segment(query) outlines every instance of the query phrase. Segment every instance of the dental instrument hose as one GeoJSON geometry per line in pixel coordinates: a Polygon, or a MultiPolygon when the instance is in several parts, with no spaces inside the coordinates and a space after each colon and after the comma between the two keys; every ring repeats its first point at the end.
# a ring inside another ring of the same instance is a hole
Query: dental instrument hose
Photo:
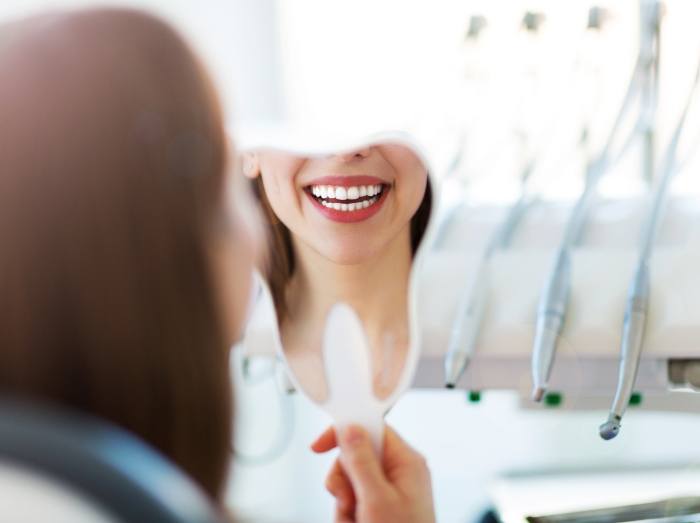
{"type": "Polygon", "coordinates": [[[653,196],[652,207],[642,230],[638,262],[636,270],[629,289],[624,321],[618,382],[614,399],[607,421],[599,427],[599,435],[606,440],[614,438],[620,431],[622,418],[631,398],[637,375],[642,353],[649,306],[650,290],[650,282],[649,267],[651,256],[670,182],[677,170],[676,158],[679,140],[700,79],[700,63],[698,65],[692,87],[679,121],[675,129],[665,154],[659,181],[653,196]]]}

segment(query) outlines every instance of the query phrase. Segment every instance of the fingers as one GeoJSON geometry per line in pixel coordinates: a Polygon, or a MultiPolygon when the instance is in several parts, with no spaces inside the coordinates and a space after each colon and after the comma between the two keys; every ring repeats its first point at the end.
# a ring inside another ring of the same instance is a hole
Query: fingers
{"type": "Polygon", "coordinates": [[[384,453],[383,458],[384,464],[387,469],[399,466],[413,465],[416,462],[422,461],[422,456],[403,440],[388,424],[385,428],[384,443],[384,453]]]}
{"type": "Polygon", "coordinates": [[[337,433],[332,429],[327,430],[311,445],[315,452],[324,452],[339,445],[341,453],[332,466],[326,481],[326,488],[336,498],[335,523],[355,523],[358,514],[365,519],[369,517],[372,522],[385,520],[435,522],[430,475],[425,459],[390,428],[385,428],[383,456],[380,462],[368,433],[360,427],[352,426],[337,433]]]}
{"type": "Polygon", "coordinates": [[[311,444],[311,448],[314,452],[319,453],[323,453],[331,450],[337,447],[337,442],[336,433],[334,427],[329,427],[311,444]]]}
{"type": "Polygon", "coordinates": [[[341,465],[339,460],[337,458],[333,466],[326,479],[326,489],[335,497],[340,500],[350,503],[354,502],[354,496],[352,486],[341,465]]]}
{"type": "Polygon", "coordinates": [[[356,501],[350,482],[343,470],[339,460],[337,458],[326,479],[326,488],[336,499],[336,521],[346,520],[351,521],[354,517],[356,501]]]}
{"type": "Polygon", "coordinates": [[[341,452],[340,459],[342,467],[350,481],[353,490],[358,500],[367,500],[386,495],[389,491],[389,486],[384,475],[382,467],[374,450],[368,433],[360,427],[350,426],[340,434],[340,444],[341,452]]]}
{"type": "MultiPolygon", "coordinates": [[[[389,426],[385,425],[383,460],[384,468],[388,469],[400,466],[414,465],[423,463],[422,456],[409,445],[389,426]]],[[[317,453],[325,453],[339,446],[335,429],[334,427],[328,427],[311,445],[311,449],[317,453]]]]}
{"type": "Polygon", "coordinates": [[[334,523],[356,523],[355,520],[354,514],[349,514],[339,508],[336,503],[336,508],[334,520],[334,523]]]}
{"type": "Polygon", "coordinates": [[[425,458],[404,441],[396,432],[387,427],[385,434],[383,466],[388,482],[404,494],[410,496],[427,492],[431,498],[431,482],[430,473],[425,458]]]}

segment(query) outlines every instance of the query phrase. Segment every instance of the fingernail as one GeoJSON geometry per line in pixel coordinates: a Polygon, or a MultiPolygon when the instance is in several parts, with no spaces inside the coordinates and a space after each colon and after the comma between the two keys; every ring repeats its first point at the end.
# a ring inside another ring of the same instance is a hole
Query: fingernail
{"type": "Polygon", "coordinates": [[[362,443],[365,437],[364,430],[359,427],[351,425],[344,430],[343,435],[343,440],[346,445],[351,446],[356,446],[362,443]]]}

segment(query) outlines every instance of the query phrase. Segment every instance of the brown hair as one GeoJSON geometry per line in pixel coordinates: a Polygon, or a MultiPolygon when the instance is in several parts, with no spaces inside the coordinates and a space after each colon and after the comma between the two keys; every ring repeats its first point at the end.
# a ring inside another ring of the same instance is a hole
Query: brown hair
{"type": "Polygon", "coordinates": [[[144,438],[188,472],[213,498],[221,495],[230,455],[232,404],[227,351],[215,293],[208,239],[221,221],[223,175],[227,157],[221,110],[211,85],[191,51],[170,27],[151,17],[131,10],[87,10],[36,18],[1,28],[0,37],[0,259],[0,394],[70,406],[108,419],[144,438]]]}
{"type": "MultiPolygon", "coordinates": [[[[260,202],[267,229],[268,252],[263,269],[264,275],[270,287],[278,320],[281,324],[288,313],[285,291],[295,269],[295,258],[290,230],[278,219],[265,193],[262,176],[258,176],[253,182],[253,192],[260,202]]],[[[415,253],[422,239],[428,224],[431,212],[432,202],[432,191],[429,177],[422,201],[412,219],[410,232],[412,253],[415,253]]]]}

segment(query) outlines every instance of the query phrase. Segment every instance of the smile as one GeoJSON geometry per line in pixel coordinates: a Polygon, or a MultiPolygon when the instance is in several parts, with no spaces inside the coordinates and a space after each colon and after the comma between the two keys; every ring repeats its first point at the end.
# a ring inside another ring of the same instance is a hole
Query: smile
{"type": "Polygon", "coordinates": [[[341,222],[352,222],[363,221],[376,213],[382,205],[386,195],[391,187],[384,183],[348,185],[316,184],[306,186],[304,190],[319,211],[328,218],[341,222]]]}
{"type": "Polygon", "coordinates": [[[311,186],[311,193],[323,206],[344,212],[351,212],[369,207],[377,202],[381,196],[384,187],[381,183],[376,185],[344,187],[342,186],[333,186],[317,185],[311,186]]]}

